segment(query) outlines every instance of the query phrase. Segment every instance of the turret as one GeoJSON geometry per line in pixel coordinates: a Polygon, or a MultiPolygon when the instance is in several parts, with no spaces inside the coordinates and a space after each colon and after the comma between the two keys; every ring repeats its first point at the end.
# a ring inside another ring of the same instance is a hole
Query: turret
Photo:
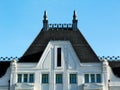
{"type": "Polygon", "coordinates": [[[48,30],[48,20],[47,13],[48,12],[44,11],[43,22],[43,30],[46,31],[48,30]]]}
{"type": "Polygon", "coordinates": [[[73,30],[77,30],[77,21],[78,23],[77,17],[75,9],[74,11],[72,23],[72,26],[73,30]]]}

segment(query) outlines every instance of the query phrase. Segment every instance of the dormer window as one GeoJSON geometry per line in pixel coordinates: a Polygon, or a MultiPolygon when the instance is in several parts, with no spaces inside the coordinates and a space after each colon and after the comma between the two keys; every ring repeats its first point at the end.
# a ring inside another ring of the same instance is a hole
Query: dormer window
{"type": "Polygon", "coordinates": [[[57,48],[57,67],[61,67],[61,48],[57,48]]]}

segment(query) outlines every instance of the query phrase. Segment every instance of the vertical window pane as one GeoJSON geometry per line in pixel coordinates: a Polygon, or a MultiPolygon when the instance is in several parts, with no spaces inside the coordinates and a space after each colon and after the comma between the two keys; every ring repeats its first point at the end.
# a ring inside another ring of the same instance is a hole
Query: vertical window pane
{"type": "Polygon", "coordinates": [[[23,82],[28,82],[28,74],[24,74],[24,77],[23,82]]]}
{"type": "Polygon", "coordinates": [[[56,74],[56,83],[60,84],[61,82],[62,84],[62,74],[56,74]]]}
{"type": "Polygon", "coordinates": [[[34,82],[34,74],[29,74],[29,82],[32,83],[34,82]]]}
{"type": "Polygon", "coordinates": [[[49,81],[48,74],[42,74],[42,83],[48,83],[49,81]]]}
{"type": "Polygon", "coordinates": [[[95,83],[95,74],[91,74],[91,83],[95,83]]]}
{"type": "Polygon", "coordinates": [[[20,83],[22,82],[22,74],[18,74],[18,81],[17,79],[18,83],[20,83]]]}
{"type": "Polygon", "coordinates": [[[57,66],[60,67],[61,65],[61,48],[57,48],[57,66]]]}
{"type": "Polygon", "coordinates": [[[101,74],[96,74],[96,81],[97,83],[101,83],[101,74]]]}
{"type": "Polygon", "coordinates": [[[77,83],[77,75],[75,74],[70,74],[70,84],[74,84],[77,83]]]}
{"type": "Polygon", "coordinates": [[[86,74],[84,75],[85,83],[89,83],[89,74],[86,74]]]}

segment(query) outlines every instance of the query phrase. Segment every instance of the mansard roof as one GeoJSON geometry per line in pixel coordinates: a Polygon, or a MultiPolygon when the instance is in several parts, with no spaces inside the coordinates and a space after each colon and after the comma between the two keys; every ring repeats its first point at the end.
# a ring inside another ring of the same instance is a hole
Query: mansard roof
{"type": "Polygon", "coordinates": [[[74,11],[73,16],[72,24],[48,24],[48,18],[47,13],[45,10],[43,17],[43,27],[42,29],[36,38],[24,54],[19,61],[20,62],[38,62],[44,51],[46,47],[50,40],[54,41],[55,40],[70,41],[81,63],[82,62],[87,62],[85,63],[92,62],[100,62],[97,56],[92,49],[84,37],[81,33],[77,26],[78,21],[77,18],[76,11],[74,11]]]}
{"type": "Polygon", "coordinates": [[[82,62],[100,62],[97,56],[92,49],[85,39],[84,37],[79,30],[77,26],[78,21],[77,18],[76,11],[74,11],[73,17],[72,24],[48,24],[48,18],[47,13],[45,10],[43,17],[43,27],[42,29],[36,38],[24,54],[19,61],[20,62],[38,62],[44,51],[49,41],[52,40],[54,41],[59,40],[70,41],[81,63],[82,62]]]}
{"type": "Polygon", "coordinates": [[[66,40],[71,42],[72,45],[81,63],[82,62],[86,62],[84,63],[93,62],[99,62],[99,60],[97,56],[92,49],[84,37],[81,33],[79,29],[77,27],[77,30],[73,30],[72,26],[69,24],[64,24],[66,25],[61,24],[57,25],[59,24],[53,24],[55,25],[50,24],[49,27],[49,28],[46,32],[43,27],[43,29],[42,29],[36,38],[24,54],[19,61],[20,62],[38,62],[48,43],[48,42],[52,40],[53,41],[59,40],[66,41],[66,40]]]}

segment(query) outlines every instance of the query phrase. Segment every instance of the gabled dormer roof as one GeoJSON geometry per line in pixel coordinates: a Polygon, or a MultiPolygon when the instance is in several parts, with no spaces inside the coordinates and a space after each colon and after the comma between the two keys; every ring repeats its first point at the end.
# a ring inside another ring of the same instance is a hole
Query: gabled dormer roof
{"type": "MultiPolygon", "coordinates": [[[[71,42],[72,45],[81,63],[82,62],[88,63],[91,62],[99,62],[99,60],[97,56],[92,49],[80,31],[77,26],[77,20],[74,20],[74,16],[73,14],[73,18],[74,22],[71,24],[48,24],[48,20],[43,19],[43,27],[40,32],[36,38],[24,54],[19,61],[20,62],[38,62],[38,60],[39,60],[47,45],[50,40],[54,41],[59,40],[66,41],[66,40],[71,42]]],[[[74,10],[74,14],[77,14],[75,12],[74,10]]]]}

